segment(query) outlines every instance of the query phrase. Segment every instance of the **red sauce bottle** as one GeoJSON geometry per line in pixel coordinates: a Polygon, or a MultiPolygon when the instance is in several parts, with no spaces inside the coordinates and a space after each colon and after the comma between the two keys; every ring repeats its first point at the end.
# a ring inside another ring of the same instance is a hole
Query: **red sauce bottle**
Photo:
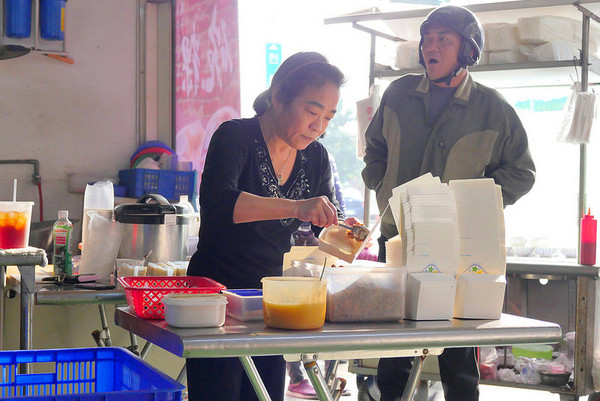
{"type": "Polygon", "coordinates": [[[585,265],[595,265],[596,261],[596,249],[597,227],[597,221],[590,213],[590,209],[588,209],[588,214],[581,219],[580,228],[580,264],[585,265]]]}

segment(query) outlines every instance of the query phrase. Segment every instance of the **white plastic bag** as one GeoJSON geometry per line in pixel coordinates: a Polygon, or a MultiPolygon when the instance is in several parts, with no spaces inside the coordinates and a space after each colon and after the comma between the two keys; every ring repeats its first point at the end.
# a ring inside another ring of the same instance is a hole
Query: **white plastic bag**
{"type": "Polygon", "coordinates": [[[562,123],[559,127],[558,135],[557,139],[560,141],[579,144],[584,143],[589,143],[593,121],[596,115],[596,94],[588,92],[581,92],[581,82],[577,82],[571,87],[572,91],[565,105],[563,119],[562,123]]]}
{"type": "Polygon", "coordinates": [[[85,250],[82,254],[79,270],[80,274],[97,273],[101,279],[109,279],[113,271],[120,246],[122,236],[120,223],[108,219],[95,211],[89,211],[88,233],[86,240],[82,245],[85,250]]]}
{"type": "Polygon", "coordinates": [[[365,155],[366,144],[365,135],[366,130],[378,107],[380,102],[379,89],[378,85],[371,85],[369,97],[362,100],[357,101],[357,119],[358,127],[357,150],[357,157],[362,159],[365,155]]]}

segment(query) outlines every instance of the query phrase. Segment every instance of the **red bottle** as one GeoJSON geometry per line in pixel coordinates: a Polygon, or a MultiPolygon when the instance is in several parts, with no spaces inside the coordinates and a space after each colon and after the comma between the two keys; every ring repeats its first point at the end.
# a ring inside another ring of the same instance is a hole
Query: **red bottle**
{"type": "Polygon", "coordinates": [[[590,213],[590,209],[588,209],[588,214],[581,219],[580,230],[580,264],[585,265],[595,265],[596,261],[596,249],[597,227],[597,221],[590,213]]]}

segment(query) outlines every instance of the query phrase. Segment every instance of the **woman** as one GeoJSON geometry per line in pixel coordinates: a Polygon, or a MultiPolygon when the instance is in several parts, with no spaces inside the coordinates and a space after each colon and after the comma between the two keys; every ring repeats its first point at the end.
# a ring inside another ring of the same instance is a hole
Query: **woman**
{"type": "MultiPolygon", "coordinates": [[[[319,228],[337,224],[341,212],[337,203],[327,151],[316,139],[323,134],[330,120],[334,117],[344,77],[338,68],[328,63],[324,56],[312,52],[301,52],[293,55],[284,61],[273,77],[271,87],[256,98],[253,106],[257,114],[254,118],[233,120],[223,123],[213,135],[208,151],[200,188],[201,222],[198,249],[190,261],[188,274],[210,277],[230,288],[261,288],[261,277],[281,275],[283,254],[291,249],[291,234],[306,220],[319,228]]],[[[238,358],[217,358],[213,359],[187,359],[188,396],[191,401],[206,399],[207,395],[218,393],[218,399],[224,401],[253,400],[257,398],[238,358]]],[[[285,376],[285,362],[281,356],[253,358],[272,400],[283,400],[285,376]]],[[[353,218],[346,222],[353,223],[357,221],[353,218]]]]}

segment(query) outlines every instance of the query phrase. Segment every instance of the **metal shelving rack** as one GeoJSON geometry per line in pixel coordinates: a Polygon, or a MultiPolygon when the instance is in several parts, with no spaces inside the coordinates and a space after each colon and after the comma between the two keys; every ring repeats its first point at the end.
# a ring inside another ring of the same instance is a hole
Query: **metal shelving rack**
{"type": "MultiPolygon", "coordinates": [[[[594,83],[600,83],[600,61],[591,66],[589,50],[590,19],[600,23],[600,18],[583,5],[597,3],[597,0],[519,0],[469,5],[465,6],[485,21],[482,14],[495,12],[531,9],[540,10],[546,7],[568,6],[577,8],[582,17],[581,51],[580,59],[575,60],[506,64],[487,64],[469,68],[477,81],[479,74],[500,74],[499,81],[510,82],[508,87],[522,87],[543,85],[542,79],[550,75],[555,86],[557,76],[562,79],[562,85],[570,85],[569,75],[575,66],[581,70],[581,91],[588,91],[590,80],[594,83]],[[503,73],[510,73],[510,77],[502,78],[503,73]]],[[[594,335],[595,301],[595,282],[597,274],[592,276],[570,277],[576,289],[573,302],[576,306],[575,375],[574,389],[569,390],[533,385],[518,385],[518,387],[549,391],[559,393],[561,400],[578,400],[580,396],[591,394],[590,399],[596,400],[600,394],[594,392],[591,372],[594,335]]],[[[433,8],[385,12],[375,9],[324,19],[325,24],[351,23],[352,27],[370,35],[369,70],[369,87],[374,84],[376,79],[392,79],[408,73],[422,73],[424,70],[396,70],[376,63],[376,46],[378,38],[397,42],[406,40],[370,26],[376,21],[383,21],[417,19],[422,20],[433,8]]],[[[586,207],[586,173],[587,153],[586,144],[580,144],[579,179],[579,216],[585,215],[586,207]]],[[[364,215],[364,224],[369,225],[370,191],[365,188],[364,215]]],[[[551,279],[558,279],[542,272],[538,272],[538,276],[547,276],[551,279]]],[[[503,385],[507,383],[497,383],[503,385]]]]}

